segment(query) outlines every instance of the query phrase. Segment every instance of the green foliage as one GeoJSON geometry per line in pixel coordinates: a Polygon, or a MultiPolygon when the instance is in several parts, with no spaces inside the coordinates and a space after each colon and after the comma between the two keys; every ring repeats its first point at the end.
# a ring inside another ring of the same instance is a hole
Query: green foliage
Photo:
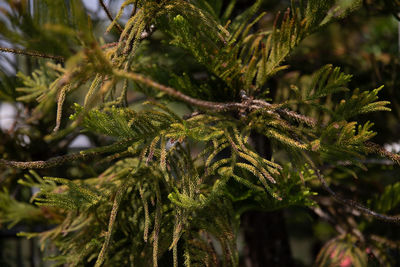
{"type": "Polygon", "coordinates": [[[355,90],[352,96],[347,100],[342,100],[337,108],[336,113],[339,118],[347,119],[355,116],[361,114],[378,111],[390,111],[390,109],[385,106],[391,102],[385,101],[375,101],[378,99],[377,94],[383,87],[375,89],[370,92],[366,91],[360,93],[359,90],[355,90]]]}
{"type": "Polygon", "coordinates": [[[347,85],[350,80],[352,76],[345,74],[341,72],[339,67],[332,68],[332,65],[326,65],[316,72],[313,77],[313,81],[306,92],[305,100],[311,100],[326,96],[330,94],[336,93],[340,91],[344,91],[348,90],[347,85]]]}
{"type": "MultiPolygon", "coordinates": [[[[323,176],[335,181],[335,173],[319,171],[333,167],[354,174],[353,166],[366,169],[365,159],[374,153],[393,159],[393,155],[372,148],[368,144],[376,134],[372,122],[361,122],[360,116],[370,112],[389,111],[388,101],[378,101],[378,93],[384,86],[371,90],[350,89],[352,76],[329,64],[309,75],[302,73],[290,85],[274,88],[275,79],[285,79],[283,71],[290,68],[286,61],[305,38],[349,14],[361,5],[360,1],[292,1],[292,6],[281,15],[276,15],[273,23],[265,27],[266,12],[261,12],[263,1],[259,0],[245,10],[236,10],[237,1],[230,1],[225,10],[223,1],[141,1],[124,1],[106,30],[109,35],[118,34],[116,42],[104,44],[93,29],[91,20],[80,1],[73,1],[68,5],[63,1],[37,1],[33,7],[34,19],[27,13],[28,7],[21,6],[22,24],[38,32],[37,38],[43,42],[54,31],[74,47],[66,51],[66,43],[49,52],[65,57],[65,64],[39,63],[33,72],[16,74],[23,85],[14,90],[19,94],[17,99],[33,109],[26,123],[48,120],[55,123],[54,131],[43,138],[51,156],[58,156],[47,161],[26,162],[0,161],[5,167],[38,168],[65,164],[67,168],[54,171],[45,170],[39,174],[32,171],[18,184],[41,190],[31,198],[31,204],[11,198],[6,188],[0,195],[0,222],[11,227],[27,219],[55,223],[48,231],[22,234],[28,237],[39,237],[43,249],[56,245],[58,250],[48,258],[61,265],[130,266],[239,266],[242,254],[237,245],[237,238],[241,232],[240,219],[245,212],[254,210],[273,211],[299,206],[318,210],[326,204],[316,196],[321,195],[317,180],[327,187],[323,176]],[[59,156],[68,152],[68,144],[79,134],[85,134],[96,146],[68,156],[59,156]],[[258,146],[256,140],[268,140],[272,145],[258,146]],[[132,10],[128,20],[122,19],[127,10],[132,10]],[[67,105],[76,101],[74,111],[67,105]],[[70,121],[60,122],[69,114],[70,121]],[[288,94],[279,100],[281,91],[288,94]]],[[[356,266],[367,266],[366,244],[352,246],[357,242],[366,242],[351,220],[347,236],[338,226],[341,235],[325,244],[315,262],[319,266],[332,266],[349,262],[356,266]]],[[[397,183],[368,204],[380,212],[392,211],[397,205],[397,183]]],[[[3,36],[29,48],[47,52],[30,45],[33,41],[22,42],[22,36],[4,30],[3,36]]],[[[1,83],[0,98],[7,99],[14,97],[14,91],[7,90],[1,83]]],[[[328,188],[328,192],[337,200],[338,196],[328,188]]],[[[50,45],[58,45],[55,37],[50,45]]],[[[348,208],[360,207],[350,203],[348,208]]]]}
{"type": "Polygon", "coordinates": [[[37,70],[32,73],[32,77],[27,76],[22,73],[18,73],[17,76],[22,82],[24,87],[20,87],[15,90],[23,94],[23,95],[17,98],[18,101],[27,102],[32,102],[37,101],[39,103],[35,109],[36,116],[41,117],[45,114],[48,113],[50,109],[54,108],[56,96],[58,91],[58,85],[60,77],[59,73],[47,67],[42,68],[37,70]]]}
{"type": "Polygon", "coordinates": [[[370,201],[369,205],[379,212],[388,212],[396,208],[400,202],[399,194],[398,193],[400,189],[400,183],[396,183],[391,185],[386,186],[383,192],[383,193],[371,200],[370,201]]]}
{"type": "Polygon", "coordinates": [[[40,222],[43,220],[41,212],[39,208],[34,206],[34,205],[19,201],[16,200],[10,196],[9,192],[5,190],[5,191],[0,193],[0,204],[2,207],[0,215],[1,220],[0,221],[1,224],[6,225],[11,228],[17,224],[22,221],[34,223],[40,222]]]}

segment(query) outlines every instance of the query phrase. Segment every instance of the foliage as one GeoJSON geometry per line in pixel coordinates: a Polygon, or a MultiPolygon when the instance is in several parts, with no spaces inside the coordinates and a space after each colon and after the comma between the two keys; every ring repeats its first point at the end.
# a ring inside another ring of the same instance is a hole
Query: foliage
{"type": "MultiPolygon", "coordinates": [[[[349,219],[345,229],[338,223],[338,234],[323,246],[316,260],[318,266],[344,265],[344,261],[355,266],[366,266],[369,250],[382,265],[393,261],[383,250],[391,242],[371,233],[377,218],[398,223],[398,217],[382,214],[397,208],[398,183],[386,187],[382,195],[368,201],[369,208],[336,194],[327,184],[347,186],[338,175],[357,176],[367,169],[368,159],[383,157],[399,163],[399,157],[371,142],[376,134],[373,122],[363,120],[366,114],[390,110],[388,101],[378,101],[378,94],[384,86],[353,89],[353,76],[330,64],[321,64],[310,73],[300,73],[285,86],[273,88],[274,82],[290,80],[283,75],[296,70],[288,64],[310,36],[349,16],[362,6],[362,1],[293,1],[291,6],[264,28],[263,1],[257,0],[245,10],[235,9],[236,1],[183,1],[124,0],[115,17],[105,30],[107,43],[99,36],[94,19],[90,18],[80,1],[59,5],[49,1],[34,1],[31,15],[29,1],[9,2],[2,23],[1,37],[13,44],[23,46],[25,50],[13,49],[14,53],[39,57],[28,71],[18,73],[19,84],[9,89],[10,80],[2,79],[0,86],[0,100],[22,101],[29,111],[21,125],[10,136],[26,136],[32,141],[40,139],[48,154],[33,154],[34,148],[19,159],[12,152],[4,153],[0,161],[4,188],[0,196],[0,222],[11,227],[21,222],[31,224],[47,222],[49,229],[41,232],[24,232],[21,236],[38,237],[43,248],[57,247],[57,253],[48,257],[58,264],[106,266],[134,265],[139,266],[239,266],[242,256],[236,242],[241,231],[240,218],[246,212],[252,210],[274,211],[300,206],[316,210],[316,214],[335,222],[344,213],[349,219]],[[28,203],[11,197],[7,189],[22,185],[26,188],[39,188],[28,203]],[[95,146],[75,153],[67,150],[69,144],[77,135],[89,136],[95,146]],[[322,189],[348,209],[342,210],[321,200],[322,189]],[[255,134],[272,143],[270,147],[260,148],[255,145],[255,134]],[[361,212],[370,217],[360,217],[358,224],[352,216],[361,212]],[[7,22],[19,28],[17,33],[10,32],[7,22]],[[267,157],[259,149],[270,150],[272,157],[267,157]],[[37,172],[24,173],[21,169],[41,169],[37,172]]],[[[10,150],[9,146],[0,144],[1,149],[10,150]]]]}

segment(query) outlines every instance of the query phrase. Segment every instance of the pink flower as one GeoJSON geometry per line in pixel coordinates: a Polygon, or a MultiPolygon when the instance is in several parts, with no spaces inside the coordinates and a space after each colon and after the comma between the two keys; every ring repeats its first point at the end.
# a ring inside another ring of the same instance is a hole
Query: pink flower
{"type": "Polygon", "coordinates": [[[350,257],[348,256],[346,257],[345,258],[341,260],[340,265],[340,267],[348,267],[352,266],[352,261],[350,257]]]}

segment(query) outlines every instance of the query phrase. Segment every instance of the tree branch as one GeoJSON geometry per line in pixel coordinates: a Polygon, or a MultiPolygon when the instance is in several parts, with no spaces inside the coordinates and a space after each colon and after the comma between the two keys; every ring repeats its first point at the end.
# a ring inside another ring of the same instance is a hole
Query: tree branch
{"type": "Polygon", "coordinates": [[[107,146],[99,147],[66,155],[53,157],[43,161],[29,161],[25,162],[19,161],[11,161],[3,159],[0,159],[0,166],[14,167],[20,169],[43,169],[50,168],[64,164],[71,161],[80,160],[86,160],[95,156],[100,155],[105,153],[116,152],[121,150],[130,144],[131,139],[129,139],[124,141],[118,142],[107,146]]]}
{"type": "Polygon", "coordinates": [[[12,161],[1,159],[0,160],[0,166],[3,165],[8,167],[12,167],[20,169],[44,169],[53,167],[64,164],[64,163],[73,161],[78,160],[84,160],[94,156],[98,154],[98,153],[81,154],[78,152],[79,153],[75,153],[62,156],[53,157],[47,160],[43,161],[29,161],[25,162],[17,161],[12,161]]]}
{"type": "MultiPolygon", "coordinates": [[[[111,14],[104,2],[103,0],[99,0],[99,2],[105,12],[107,16],[110,20],[112,23],[114,20],[114,19],[111,14]]],[[[120,26],[118,22],[116,22],[115,25],[120,33],[124,32],[123,31],[123,28],[120,26]]]]}
{"type": "Polygon", "coordinates": [[[217,111],[223,111],[234,110],[246,108],[248,106],[242,103],[230,102],[225,103],[208,101],[193,98],[182,93],[178,91],[173,88],[160,84],[140,74],[118,70],[113,70],[114,74],[117,76],[130,79],[148,86],[153,87],[168,94],[169,95],[184,101],[189,104],[195,105],[203,108],[210,109],[217,111]]]}
{"type": "Polygon", "coordinates": [[[35,51],[29,50],[31,51],[26,50],[11,48],[0,47],[0,52],[5,52],[7,53],[20,54],[34,57],[47,58],[52,59],[60,62],[64,62],[65,61],[64,57],[60,56],[46,54],[40,53],[42,52],[35,51]]]}
{"type": "Polygon", "coordinates": [[[370,152],[376,153],[379,155],[383,157],[385,157],[391,160],[400,166],[400,155],[390,152],[385,149],[379,145],[375,143],[369,141],[364,143],[369,151],[370,152]]]}
{"type": "Polygon", "coordinates": [[[119,43],[120,42],[114,42],[110,43],[107,43],[101,46],[101,49],[106,49],[117,46],[119,43]]]}
{"type": "Polygon", "coordinates": [[[186,95],[179,91],[175,89],[158,83],[140,74],[118,70],[114,70],[114,74],[117,76],[133,80],[135,81],[157,89],[166,93],[187,103],[203,108],[221,112],[221,111],[238,110],[251,110],[264,108],[269,110],[270,112],[275,111],[279,114],[284,115],[301,122],[305,123],[310,126],[314,127],[316,123],[314,119],[297,113],[293,111],[286,109],[281,109],[274,105],[262,100],[256,99],[252,99],[242,94],[242,102],[215,102],[198,99],[186,95]]]}
{"type": "Polygon", "coordinates": [[[366,207],[355,201],[351,200],[345,199],[340,196],[330,188],[326,181],[320,173],[320,171],[316,168],[312,162],[310,162],[311,167],[314,171],[315,174],[321,183],[324,189],[338,202],[350,207],[363,213],[363,214],[371,216],[380,220],[395,223],[400,223],[400,217],[398,216],[391,216],[379,213],[369,209],[366,207]]]}
{"type": "Polygon", "coordinates": [[[118,209],[125,191],[128,188],[124,185],[122,185],[117,191],[115,195],[113,204],[111,212],[109,217],[109,221],[107,231],[105,234],[105,240],[102,246],[101,250],[95,263],[95,267],[100,267],[103,263],[105,259],[107,254],[106,253],[108,249],[109,245],[111,239],[115,221],[117,216],[118,209]]]}

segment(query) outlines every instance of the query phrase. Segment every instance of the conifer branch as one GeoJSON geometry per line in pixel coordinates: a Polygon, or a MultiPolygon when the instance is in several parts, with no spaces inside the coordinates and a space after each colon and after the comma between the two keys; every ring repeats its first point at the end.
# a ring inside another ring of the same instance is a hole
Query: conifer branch
{"type": "Polygon", "coordinates": [[[140,74],[118,70],[114,70],[114,74],[120,77],[127,78],[146,85],[157,89],[168,94],[169,95],[184,101],[189,104],[191,104],[202,108],[209,109],[220,112],[222,111],[239,110],[241,111],[246,110],[252,110],[264,108],[270,111],[274,110],[275,111],[280,114],[285,115],[298,121],[303,122],[313,127],[314,127],[316,123],[314,119],[297,113],[293,111],[286,109],[280,109],[276,106],[263,100],[256,99],[252,99],[247,97],[242,97],[242,102],[219,102],[207,101],[199,99],[194,98],[184,94],[171,87],[160,84],[140,74]]]}
{"type": "Polygon", "coordinates": [[[25,55],[29,56],[34,57],[46,58],[55,60],[60,62],[64,62],[65,61],[64,57],[60,56],[53,55],[41,53],[41,52],[30,50],[26,50],[11,48],[0,47],[0,52],[10,53],[17,54],[25,55]]]}
{"type": "Polygon", "coordinates": [[[21,169],[45,169],[55,167],[72,161],[79,160],[86,160],[94,157],[95,156],[100,155],[104,153],[113,152],[120,150],[127,145],[127,141],[129,143],[130,139],[125,141],[116,143],[108,146],[100,147],[66,155],[53,157],[43,161],[13,161],[2,159],[0,159],[0,166],[4,166],[16,168],[21,169]]]}
{"type": "MultiPolygon", "coordinates": [[[[243,13],[241,7],[234,11],[235,0],[230,0],[224,16],[219,16],[225,1],[161,1],[123,0],[117,13],[112,12],[110,1],[98,0],[110,22],[105,33],[115,30],[119,37],[118,41],[99,45],[87,37],[81,52],[75,55],[76,60],[66,68],[56,64],[68,59],[35,51],[0,48],[1,52],[55,59],[51,66],[21,77],[24,86],[16,90],[25,94],[18,99],[27,103],[40,102],[36,109],[42,118],[52,113],[55,99],[58,105],[54,132],[59,129],[63,118],[63,105],[69,93],[76,89],[86,91],[78,96],[83,105],[76,105],[72,124],[58,133],[43,138],[54,146],[67,147],[79,125],[88,133],[98,137],[99,144],[119,140],[111,145],[92,148],[87,150],[37,161],[20,162],[0,158],[0,169],[32,169],[58,168],[60,176],[71,176],[61,165],[73,166],[84,161],[102,167],[85,169],[74,181],[53,177],[41,177],[32,170],[20,184],[41,189],[34,199],[38,205],[59,215],[58,226],[48,231],[36,234],[42,242],[53,241],[59,251],[56,264],[77,265],[94,262],[94,266],[147,265],[157,267],[159,259],[172,256],[173,266],[212,265],[235,266],[239,264],[239,254],[235,244],[240,216],[246,210],[267,209],[278,210],[288,206],[307,206],[313,203],[310,189],[306,182],[316,178],[330,203],[318,202],[329,208],[337,201],[353,216],[367,215],[383,221],[400,223],[400,217],[385,215],[400,203],[396,195],[400,189],[400,182],[386,187],[384,196],[365,206],[333,190],[320,161],[327,164],[364,166],[361,153],[400,165],[400,157],[369,141],[374,135],[371,123],[359,124],[348,119],[367,112],[389,110],[387,101],[377,101],[379,88],[370,92],[354,90],[352,95],[337,103],[338,98],[329,98],[333,94],[347,90],[351,76],[330,65],[325,66],[311,76],[301,67],[294,76],[276,77],[280,81],[276,89],[284,93],[274,103],[263,98],[261,93],[270,94],[266,87],[269,79],[285,68],[284,61],[302,40],[331,21],[351,11],[349,7],[336,1],[292,1],[292,8],[275,17],[271,30],[266,29],[265,12],[257,14],[263,0],[257,0],[243,13]],[[126,98],[130,82],[143,88],[140,103],[156,92],[158,101],[144,108],[130,105],[126,98]],[[190,107],[192,114],[183,117],[176,109],[157,102],[168,98],[190,107]],[[294,154],[294,162],[274,163],[275,153],[282,149],[294,154]],[[177,66],[188,52],[192,60],[178,72],[194,74],[178,75],[174,70],[165,70],[162,65],[177,66]],[[211,81],[195,73],[198,65],[217,79],[211,81]],[[155,24],[163,34],[149,42],[141,42],[155,32],[155,24]],[[131,6],[132,11],[126,23],[120,19],[131,6]],[[324,114],[317,120],[307,115],[320,111],[324,114]],[[214,102],[225,94],[227,102],[214,102]],[[216,241],[221,248],[218,256],[215,250],[216,241]],[[294,83],[291,92],[285,82],[294,83]],[[167,83],[157,80],[169,76],[167,83]],[[251,134],[256,131],[262,139],[251,134]],[[154,45],[162,50],[154,52],[154,45]],[[166,251],[168,244],[172,254],[166,251]]],[[[339,213],[326,214],[315,208],[317,214],[331,222],[340,232],[358,235],[362,246],[367,245],[351,216],[339,221],[339,213]]],[[[79,25],[86,23],[85,11],[70,6],[65,14],[79,25]]],[[[8,192],[0,193],[0,218],[4,207],[9,211],[17,205],[2,204],[2,195],[9,199],[8,192]]],[[[15,220],[21,218],[9,212],[5,216],[15,220]]],[[[48,211],[42,209],[41,216],[46,220],[48,211]]],[[[75,37],[66,32],[65,38],[75,37]]],[[[83,27],[91,35],[91,28],[83,27]]],[[[287,252],[278,258],[288,257],[287,252]]]]}
{"type": "Polygon", "coordinates": [[[225,103],[208,101],[197,99],[186,95],[178,91],[173,88],[160,84],[142,75],[136,73],[120,71],[121,70],[114,70],[114,74],[117,76],[130,79],[135,81],[157,89],[168,94],[169,95],[184,101],[189,104],[208,109],[211,109],[217,111],[224,111],[242,109],[248,106],[242,103],[230,102],[225,103]]]}
{"type": "Polygon", "coordinates": [[[156,195],[156,206],[154,223],[153,238],[153,267],[158,267],[158,263],[159,243],[159,238],[161,223],[162,212],[161,207],[162,207],[161,198],[161,194],[158,182],[157,181],[155,185],[156,195]]]}
{"type": "MultiPolygon", "coordinates": [[[[103,0],[99,0],[99,2],[101,5],[107,16],[110,20],[112,23],[114,20],[114,19],[111,14],[104,2],[103,0]]],[[[121,33],[123,32],[123,28],[120,26],[118,22],[116,22],[115,25],[119,32],[121,33]]]]}

